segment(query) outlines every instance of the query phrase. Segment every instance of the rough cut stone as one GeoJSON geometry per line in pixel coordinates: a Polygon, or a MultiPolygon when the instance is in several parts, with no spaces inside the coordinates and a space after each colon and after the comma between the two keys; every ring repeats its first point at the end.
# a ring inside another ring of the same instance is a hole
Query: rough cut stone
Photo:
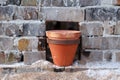
{"type": "Polygon", "coordinates": [[[113,56],[112,58],[113,55],[113,52],[111,51],[103,51],[103,61],[110,61],[108,62],[112,61],[113,56]]]}
{"type": "Polygon", "coordinates": [[[17,48],[21,51],[25,51],[38,50],[38,38],[36,37],[20,37],[22,38],[17,38],[13,41],[15,42],[14,45],[16,42],[16,45],[14,46],[19,47],[17,48]]]}
{"type": "Polygon", "coordinates": [[[82,37],[82,48],[85,49],[101,49],[102,39],[102,37],[82,37]]]}
{"type": "Polygon", "coordinates": [[[38,22],[25,23],[23,25],[23,35],[26,36],[45,36],[45,23],[44,23],[37,21],[38,22]]]}
{"type": "Polygon", "coordinates": [[[28,6],[30,7],[26,6],[22,6],[24,7],[17,7],[15,13],[13,17],[15,21],[17,19],[28,20],[37,20],[38,18],[38,11],[36,7],[34,7],[28,6]]]}
{"type": "Polygon", "coordinates": [[[79,23],[80,27],[79,28],[82,34],[82,35],[87,36],[102,36],[103,34],[103,24],[100,22],[82,22],[84,23],[79,23]]]}
{"type": "Polygon", "coordinates": [[[85,51],[81,54],[85,55],[89,55],[86,57],[82,57],[81,61],[82,60],[84,59],[85,60],[84,58],[86,58],[86,63],[89,62],[104,61],[103,60],[103,52],[100,50],[89,50],[85,51]]]}
{"type": "MultiPolygon", "coordinates": [[[[6,5],[10,4],[14,5],[18,5],[18,7],[21,3],[21,0],[8,0],[6,1],[6,5]]],[[[25,0],[22,0],[23,1],[25,0]]]]}
{"type": "Polygon", "coordinates": [[[63,6],[63,0],[52,0],[52,6],[57,6],[58,7],[63,6]]]}
{"type": "Polygon", "coordinates": [[[31,63],[38,61],[36,60],[41,60],[41,59],[45,60],[46,56],[45,55],[45,51],[34,52],[30,51],[25,51],[24,54],[24,63],[27,64],[33,64],[31,63]]]}
{"type": "Polygon", "coordinates": [[[11,50],[13,47],[13,38],[5,37],[0,37],[0,50],[11,50]]]}
{"type": "Polygon", "coordinates": [[[5,62],[5,56],[4,52],[0,52],[0,64],[4,64],[5,62]]]}
{"type": "Polygon", "coordinates": [[[108,49],[112,50],[116,49],[120,49],[120,43],[119,45],[120,41],[120,37],[116,36],[117,37],[103,37],[102,42],[102,49],[104,50],[108,49]]]}
{"type": "Polygon", "coordinates": [[[120,52],[116,52],[115,55],[116,59],[115,57],[116,61],[116,62],[120,62],[120,52]]]}
{"type": "Polygon", "coordinates": [[[80,6],[80,0],[63,0],[64,4],[64,6],[69,7],[80,6]]]}
{"type": "Polygon", "coordinates": [[[118,21],[114,27],[114,32],[115,30],[114,34],[119,35],[120,33],[120,22],[118,21]]]}
{"type": "Polygon", "coordinates": [[[13,15],[15,12],[15,8],[12,6],[1,6],[0,9],[0,20],[12,20],[13,19],[13,15]]]}
{"type": "Polygon", "coordinates": [[[52,20],[57,21],[68,21],[79,22],[84,20],[84,11],[80,8],[70,7],[72,8],[66,7],[62,8],[64,7],[51,7],[53,8],[49,7],[44,7],[46,8],[42,8],[42,12],[45,14],[44,17],[45,19],[44,20],[52,21],[50,20],[54,21],[52,20]]]}
{"type": "Polygon", "coordinates": [[[22,6],[36,6],[38,2],[36,1],[38,0],[22,0],[21,3],[22,6]]]}
{"type": "Polygon", "coordinates": [[[95,20],[100,21],[105,21],[116,20],[116,17],[117,9],[113,7],[96,7],[94,8],[87,8],[86,11],[86,20],[89,21],[97,21],[95,20]]]}
{"type": "Polygon", "coordinates": [[[39,0],[39,5],[42,6],[46,6],[44,7],[48,6],[51,6],[52,5],[51,0],[39,0]]]}
{"type": "Polygon", "coordinates": [[[116,22],[110,21],[105,21],[104,24],[104,35],[111,35],[116,34],[115,30],[116,28],[115,29],[116,22]]]}

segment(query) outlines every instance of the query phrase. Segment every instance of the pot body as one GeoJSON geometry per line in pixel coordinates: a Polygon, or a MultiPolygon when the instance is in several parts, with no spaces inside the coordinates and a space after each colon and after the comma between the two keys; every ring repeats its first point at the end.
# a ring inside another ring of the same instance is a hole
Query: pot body
{"type": "Polygon", "coordinates": [[[76,51],[78,46],[80,34],[80,31],[63,30],[50,30],[52,31],[47,31],[46,34],[48,38],[48,41],[47,41],[49,45],[53,60],[54,64],[58,66],[68,66],[72,64],[76,51]]]}

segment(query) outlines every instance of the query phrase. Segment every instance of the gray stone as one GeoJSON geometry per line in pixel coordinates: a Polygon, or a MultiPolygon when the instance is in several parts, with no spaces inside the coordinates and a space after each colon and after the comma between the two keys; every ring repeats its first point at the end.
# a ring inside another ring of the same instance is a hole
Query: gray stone
{"type": "Polygon", "coordinates": [[[80,0],[63,0],[64,4],[64,6],[69,7],[80,6],[80,0]]]}
{"type": "Polygon", "coordinates": [[[108,50],[120,49],[120,44],[119,46],[120,41],[120,37],[116,36],[118,37],[103,37],[102,41],[102,45],[101,49],[105,50],[109,49],[108,50]]]}
{"type": "Polygon", "coordinates": [[[102,41],[102,37],[82,37],[82,48],[85,49],[101,49],[102,41]]]}
{"type": "Polygon", "coordinates": [[[44,6],[42,7],[46,6],[44,7],[48,6],[51,6],[52,4],[51,0],[40,0],[39,2],[40,6],[44,6]]]}
{"type": "Polygon", "coordinates": [[[1,6],[0,9],[0,20],[12,20],[13,19],[13,15],[15,12],[15,8],[12,6],[1,6]]]}
{"type": "Polygon", "coordinates": [[[84,23],[80,23],[79,22],[80,26],[79,28],[82,34],[82,35],[87,36],[102,36],[103,34],[103,24],[99,22],[82,22],[84,23]]]}
{"type": "Polygon", "coordinates": [[[97,7],[95,8],[87,8],[86,11],[86,20],[89,21],[95,21],[93,20],[98,21],[105,21],[116,20],[116,15],[117,9],[112,7],[97,7]]]}
{"type": "Polygon", "coordinates": [[[63,0],[52,0],[52,6],[57,6],[58,7],[63,6],[63,0]]]}
{"type": "Polygon", "coordinates": [[[21,3],[21,0],[7,0],[6,4],[9,5],[7,4],[18,5],[18,7],[21,3]]]}
{"type": "Polygon", "coordinates": [[[27,64],[31,64],[37,61],[38,60],[42,60],[40,59],[45,60],[46,56],[45,55],[45,51],[41,51],[37,52],[36,50],[36,52],[26,51],[24,53],[24,63],[27,64]]]}
{"type": "Polygon", "coordinates": [[[114,33],[115,35],[119,35],[120,33],[120,22],[118,21],[114,27],[114,33]]]}
{"type": "Polygon", "coordinates": [[[48,7],[46,8],[42,8],[42,12],[45,14],[44,17],[45,19],[44,20],[52,21],[50,20],[55,21],[66,21],[79,22],[84,20],[84,12],[81,8],[71,7],[70,8],[68,7],[62,8],[64,7],[54,7],[50,8],[52,7],[48,7]]]}
{"type": "Polygon", "coordinates": [[[113,52],[111,51],[103,51],[103,61],[110,61],[108,62],[112,61],[112,56],[113,52]]]}
{"type": "Polygon", "coordinates": [[[27,20],[37,20],[38,18],[38,11],[36,7],[32,7],[28,6],[30,7],[26,6],[22,6],[24,7],[17,7],[15,13],[13,17],[14,20],[18,19],[27,20]]]}
{"type": "Polygon", "coordinates": [[[11,50],[13,47],[13,38],[7,37],[0,37],[0,50],[11,50]]]}

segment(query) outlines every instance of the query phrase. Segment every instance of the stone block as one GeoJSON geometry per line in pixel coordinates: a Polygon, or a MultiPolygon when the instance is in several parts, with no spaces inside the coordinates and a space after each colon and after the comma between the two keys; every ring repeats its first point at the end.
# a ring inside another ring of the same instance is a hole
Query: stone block
{"type": "Polygon", "coordinates": [[[58,7],[63,6],[63,0],[52,0],[52,6],[57,6],[58,7]]]}
{"type": "Polygon", "coordinates": [[[112,37],[103,37],[102,41],[102,45],[101,49],[106,50],[117,50],[115,49],[119,50],[120,48],[120,43],[119,45],[120,41],[120,37],[116,36],[112,37]]]}
{"type": "Polygon", "coordinates": [[[0,50],[9,50],[13,49],[13,38],[7,37],[0,37],[0,50]]]}
{"type": "Polygon", "coordinates": [[[0,20],[12,20],[13,19],[13,15],[15,12],[15,7],[13,6],[1,6],[0,9],[0,20]]]}
{"type": "Polygon", "coordinates": [[[69,7],[80,6],[80,0],[63,0],[64,6],[69,7]]]}
{"type": "Polygon", "coordinates": [[[110,21],[105,21],[104,24],[104,34],[102,35],[111,35],[116,34],[115,28],[116,24],[116,22],[110,21]]]}
{"type": "Polygon", "coordinates": [[[23,24],[23,35],[26,36],[45,36],[45,23],[43,23],[39,21],[35,21],[33,22],[32,20],[30,24],[30,22],[26,23],[23,24]]]}
{"type": "Polygon", "coordinates": [[[120,33],[120,21],[118,21],[114,27],[114,33],[115,35],[119,35],[120,33]]]}
{"type": "Polygon", "coordinates": [[[27,20],[37,20],[38,18],[38,11],[37,7],[27,6],[23,6],[21,7],[17,7],[15,13],[13,17],[14,20],[18,19],[27,20]]]}
{"type": "Polygon", "coordinates": [[[84,7],[85,6],[91,6],[100,5],[101,1],[102,0],[79,0],[80,2],[80,6],[84,7]]]}
{"type": "Polygon", "coordinates": [[[0,22],[0,35],[4,35],[5,33],[4,28],[2,22],[0,22]]]}
{"type": "Polygon", "coordinates": [[[5,53],[4,52],[0,52],[0,64],[4,64],[5,62],[5,53]]]}
{"type": "Polygon", "coordinates": [[[85,49],[101,49],[102,43],[102,37],[82,37],[82,48],[85,49]]]}
{"type": "Polygon", "coordinates": [[[115,52],[115,56],[116,62],[120,62],[120,52],[115,52]]]}
{"type": "Polygon", "coordinates": [[[87,54],[89,56],[86,57],[82,57],[81,60],[83,60],[84,59],[85,60],[84,58],[86,58],[86,62],[86,63],[89,62],[104,61],[103,60],[103,52],[100,50],[87,50],[85,51],[81,54],[86,55],[87,54]]]}
{"type": "Polygon", "coordinates": [[[46,57],[45,52],[46,51],[41,51],[37,52],[37,51],[34,52],[30,51],[25,51],[24,54],[24,63],[27,64],[31,64],[39,60],[43,60],[41,59],[45,60],[46,57]]]}
{"type": "Polygon", "coordinates": [[[6,3],[6,5],[12,4],[13,5],[18,5],[18,7],[21,3],[21,0],[7,0],[6,3]]]}
{"type": "Polygon", "coordinates": [[[51,0],[40,0],[39,3],[39,5],[44,7],[45,6],[46,7],[47,5],[47,7],[52,5],[52,4],[51,0]]]}
{"type": "Polygon", "coordinates": [[[113,60],[112,57],[113,59],[113,52],[108,50],[109,51],[103,51],[103,61],[109,61],[109,62],[113,60]]]}
{"type": "Polygon", "coordinates": [[[86,20],[89,21],[104,21],[117,20],[116,17],[117,13],[117,9],[113,7],[95,7],[91,8],[88,8],[84,11],[86,11],[86,20]]]}
{"type": "Polygon", "coordinates": [[[42,12],[46,15],[44,15],[45,20],[49,21],[53,20],[51,21],[66,21],[79,22],[84,20],[84,12],[81,8],[71,7],[51,7],[53,8],[49,7],[44,7],[46,8],[42,8],[42,12]]]}
{"type": "Polygon", "coordinates": [[[102,36],[103,34],[103,23],[101,22],[82,22],[84,23],[79,23],[80,27],[79,28],[83,36],[102,36]]]}
{"type": "Polygon", "coordinates": [[[14,46],[16,47],[21,51],[27,51],[38,50],[38,38],[36,37],[23,37],[19,38],[16,38],[14,41],[14,46]]]}
{"type": "Polygon", "coordinates": [[[22,6],[36,6],[38,2],[36,1],[38,0],[22,0],[21,3],[22,6]]]}
{"type": "Polygon", "coordinates": [[[17,23],[17,21],[12,21],[8,22],[4,21],[6,22],[2,22],[2,27],[4,30],[3,29],[4,33],[3,31],[4,35],[9,36],[19,36],[23,35],[23,23],[17,23]]]}

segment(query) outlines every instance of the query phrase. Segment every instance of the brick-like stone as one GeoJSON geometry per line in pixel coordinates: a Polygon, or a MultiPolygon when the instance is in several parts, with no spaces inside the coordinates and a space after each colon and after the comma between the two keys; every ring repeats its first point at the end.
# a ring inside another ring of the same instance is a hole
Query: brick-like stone
{"type": "Polygon", "coordinates": [[[116,36],[112,37],[103,37],[102,42],[102,49],[104,50],[108,50],[106,49],[111,50],[117,50],[115,49],[119,50],[120,48],[120,43],[119,45],[120,41],[120,37],[116,36]]]}
{"type": "Polygon", "coordinates": [[[102,37],[82,37],[82,48],[85,49],[101,49],[102,41],[102,37]]]}
{"type": "Polygon", "coordinates": [[[116,62],[120,62],[120,52],[116,52],[115,55],[116,59],[115,57],[116,61],[116,62]]]}
{"type": "Polygon", "coordinates": [[[36,6],[38,2],[36,1],[38,0],[22,0],[21,3],[22,6],[36,6]]]}
{"type": "Polygon", "coordinates": [[[46,57],[45,55],[45,51],[41,51],[37,52],[36,50],[36,52],[26,51],[24,53],[24,63],[27,64],[31,64],[36,61],[39,60],[43,59],[44,61],[46,57]]]}
{"type": "Polygon", "coordinates": [[[6,3],[6,5],[12,4],[13,5],[18,5],[18,7],[21,3],[21,0],[7,0],[6,3]]]}
{"type": "Polygon", "coordinates": [[[45,23],[39,22],[41,21],[35,21],[37,22],[25,23],[23,25],[23,35],[26,36],[45,36],[45,29],[46,31],[45,27],[45,23]]]}
{"type": "Polygon", "coordinates": [[[13,19],[13,15],[15,12],[15,8],[12,6],[1,6],[0,9],[0,20],[12,20],[13,19]]]}
{"type": "Polygon", "coordinates": [[[11,50],[13,47],[13,38],[5,37],[0,37],[0,50],[11,50]]]}
{"type": "Polygon", "coordinates": [[[52,4],[51,0],[39,0],[39,5],[44,7],[49,6],[53,5],[52,4]]]}
{"type": "Polygon", "coordinates": [[[18,19],[27,20],[37,20],[38,18],[38,11],[37,7],[28,6],[30,7],[26,6],[21,6],[23,7],[17,7],[15,13],[13,17],[14,20],[18,19]]]}
{"type": "Polygon", "coordinates": [[[114,34],[119,35],[120,33],[120,21],[118,21],[115,26],[114,29],[115,27],[114,31],[114,34]]]}
{"type": "Polygon", "coordinates": [[[89,21],[105,21],[116,20],[117,9],[113,7],[95,7],[93,8],[87,8],[86,11],[86,20],[89,21]]]}
{"type": "Polygon", "coordinates": [[[52,0],[52,6],[57,6],[58,7],[63,6],[63,0],[52,0]]]}
{"type": "Polygon", "coordinates": [[[66,21],[79,22],[84,20],[84,11],[80,8],[72,7],[68,8],[70,7],[63,7],[65,8],[61,7],[51,7],[53,8],[49,7],[45,8],[47,7],[43,8],[42,7],[42,11],[45,15],[43,16],[45,16],[45,20],[49,21],[53,20],[51,21],[66,21]]]}
{"type": "Polygon", "coordinates": [[[86,51],[85,51],[82,53],[83,55],[88,54],[88,56],[83,58],[82,59],[86,58],[86,62],[92,62],[99,61],[103,61],[103,52],[100,50],[88,50],[86,51]],[[87,53],[86,54],[86,52],[87,52],[87,53]]]}
{"type": "Polygon", "coordinates": [[[63,0],[64,6],[69,7],[80,6],[80,0],[63,0]]]}
{"type": "Polygon", "coordinates": [[[100,5],[101,1],[102,0],[80,0],[80,4],[82,7],[87,6],[91,6],[100,5]]]}
{"type": "Polygon", "coordinates": [[[14,47],[15,45],[20,51],[27,51],[38,50],[38,38],[36,37],[22,37],[20,38],[16,38],[14,41],[14,45],[15,43],[14,47]]]}
{"type": "Polygon", "coordinates": [[[112,61],[112,60],[113,56],[112,58],[113,52],[111,51],[103,51],[103,61],[112,61]]]}
{"type": "Polygon", "coordinates": [[[87,36],[102,36],[103,34],[103,23],[99,22],[82,22],[84,23],[79,23],[80,27],[79,28],[82,34],[82,35],[87,36]]]}
{"type": "Polygon", "coordinates": [[[5,62],[5,56],[4,52],[0,52],[0,64],[4,64],[5,62]]]}
{"type": "Polygon", "coordinates": [[[101,0],[101,5],[113,5],[114,1],[112,0],[101,0]]]}
{"type": "Polygon", "coordinates": [[[4,28],[3,32],[4,30],[4,35],[11,36],[19,36],[23,35],[23,23],[19,23],[15,22],[17,23],[10,21],[12,22],[2,22],[2,28],[4,28]]]}
{"type": "Polygon", "coordinates": [[[5,33],[3,25],[2,27],[2,22],[0,22],[0,35],[4,35],[5,33]]]}
{"type": "Polygon", "coordinates": [[[115,32],[115,28],[116,22],[110,21],[105,21],[104,24],[104,34],[102,35],[110,35],[117,34],[115,32]]]}

